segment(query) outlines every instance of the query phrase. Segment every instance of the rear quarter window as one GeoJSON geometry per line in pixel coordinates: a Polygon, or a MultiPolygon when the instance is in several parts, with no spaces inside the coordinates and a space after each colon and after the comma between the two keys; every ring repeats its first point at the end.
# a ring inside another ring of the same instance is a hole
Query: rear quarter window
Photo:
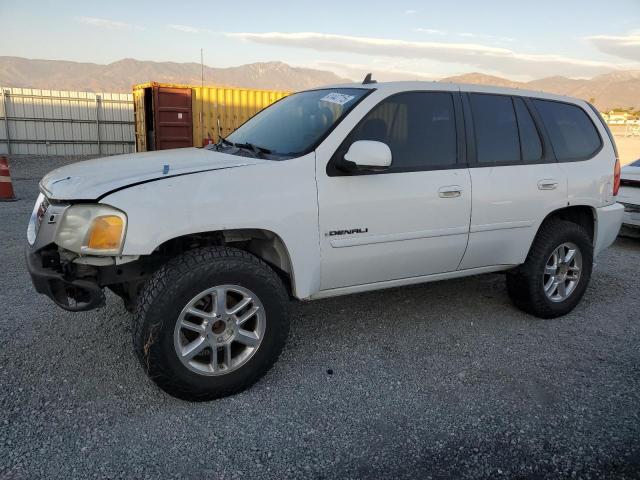
{"type": "Polygon", "coordinates": [[[575,105],[554,101],[533,99],[534,104],[544,124],[550,139],[555,154],[558,161],[584,160],[592,157],[602,147],[602,141],[596,127],[583,109],[575,105]]]}

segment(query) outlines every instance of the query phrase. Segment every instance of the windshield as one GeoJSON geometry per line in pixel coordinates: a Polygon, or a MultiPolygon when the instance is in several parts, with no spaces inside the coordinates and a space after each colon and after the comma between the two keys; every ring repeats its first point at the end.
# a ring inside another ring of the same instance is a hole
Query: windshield
{"type": "Polygon", "coordinates": [[[318,142],[368,93],[369,89],[345,88],[334,88],[296,93],[286,97],[258,113],[226,138],[225,145],[247,146],[278,156],[294,156],[307,153],[316,147],[318,142]]]}

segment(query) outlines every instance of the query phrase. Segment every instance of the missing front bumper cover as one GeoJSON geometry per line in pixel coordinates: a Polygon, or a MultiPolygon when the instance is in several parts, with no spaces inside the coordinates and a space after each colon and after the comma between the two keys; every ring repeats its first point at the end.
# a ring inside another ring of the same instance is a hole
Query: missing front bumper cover
{"type": "Polygon", "coordinates": [[[26,256],[28,269],[34,286],[37,292],[46,295],[62,308],[69,311],[84,311],[102,307],[105,303],[105,296],[103,290],[97,283],[84,279],[69,279],[61,272],[54,268],[56,262],[51,262],[49,256],[43,259],[42,255],[27,250],[26,256]]]}

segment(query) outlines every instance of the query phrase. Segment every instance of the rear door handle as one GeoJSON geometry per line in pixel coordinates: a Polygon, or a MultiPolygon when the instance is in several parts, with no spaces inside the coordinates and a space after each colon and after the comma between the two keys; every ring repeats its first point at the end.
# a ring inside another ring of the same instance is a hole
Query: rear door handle
{"type": "Polygon", "coordinates": [[[558,181],[557,181],[553,179],[543,179],[539,181],[538,181],[537,185],[539,190],[555,190],[558,186],[558,181]]]}
{"type": "Polygon", "coordinates": [[[462,193],[462,187],[455,185],[453,186],[446,186],[439,188],[438,193],[441,198],[451,198],[460,197],[462,193]]]}

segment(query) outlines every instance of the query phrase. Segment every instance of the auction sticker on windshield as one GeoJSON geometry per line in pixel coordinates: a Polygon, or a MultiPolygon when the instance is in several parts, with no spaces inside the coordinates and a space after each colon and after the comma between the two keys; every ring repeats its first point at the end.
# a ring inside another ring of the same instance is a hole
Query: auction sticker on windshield
{"type": "Polygon", "coordinates": [[[334,92],[328,94],[319,100],[323,101],[343,105],[355,98],[354,96],[334,92]]]}

